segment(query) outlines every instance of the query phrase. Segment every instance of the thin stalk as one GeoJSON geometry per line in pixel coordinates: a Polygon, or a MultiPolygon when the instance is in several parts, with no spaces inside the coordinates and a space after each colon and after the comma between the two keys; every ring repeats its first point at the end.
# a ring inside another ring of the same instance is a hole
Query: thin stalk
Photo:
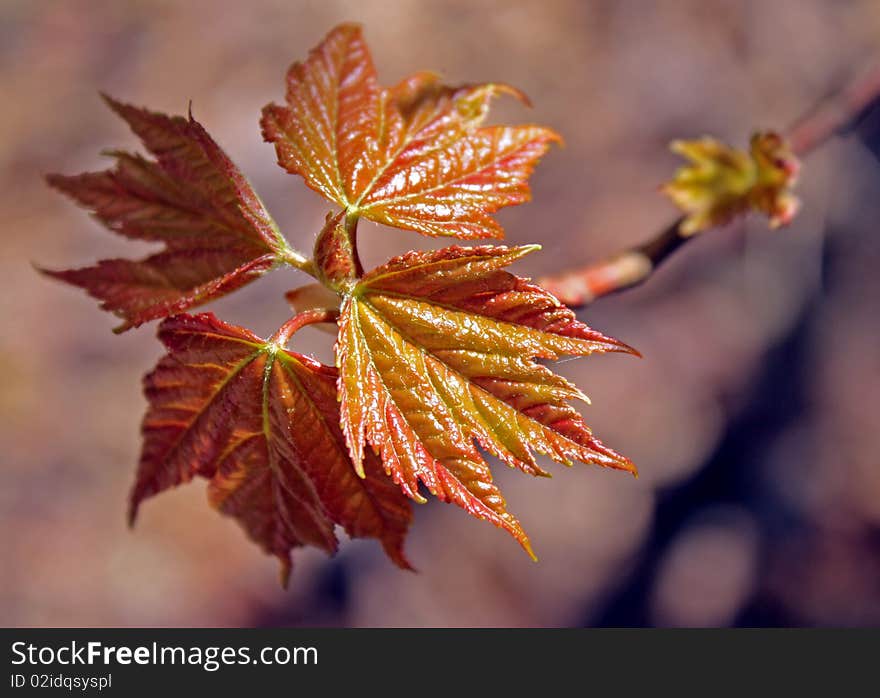
{"type": "MultiPolygon", "coordinates": [[[[607,259],[556,275],[538,279],[538,283],[555,295],[562,302],[572,307],[583,307],[606,295],[628,289],[645,282],[662,263],[687,242],[700,236],[683,234],[680,227],[685,218],[679,218],[645,243],[613,255],[607,259]]],[[[857,123],[864,112],[880,95],[880,62],[872,65],[842,90],[822,102],[788,129],[787,138],[794,153],[803,157],[836,135],[844,133],[857,123]]]]}
{"type": "Polygon", "coordinates": [[[295,315],[283,324],[270,339],[271,343],[281,346],[285,346],[289,341],[292,335],[307,325],[319,323],[336,323],[339,317],[339,312],[335,309],[311,309],[295,315]]]}
{"type": "Polygon", "coordinates": [[[312,260],[293,248],[287,245],[280,257],[281,261],[308,274],[313,277],[317,278],[315,267],[312,260]]]}

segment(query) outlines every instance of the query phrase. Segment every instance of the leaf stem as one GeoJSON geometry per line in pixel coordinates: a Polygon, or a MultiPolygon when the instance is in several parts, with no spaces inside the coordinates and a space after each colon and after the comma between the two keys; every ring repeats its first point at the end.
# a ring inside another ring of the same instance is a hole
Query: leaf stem
{"type": "Polygon", "coordinates": [[[307,325],[319,323],[336,323],[339,317],[339,311],[335,309],[328,309],[313,309],[305,311],[294,316],[284,323],[269,340],[271,343],[282,346],[286,345],[292,335],[307,325]]]}
{"type": "Polygon", "coordinates": [[[314,262],[303,254],[288,245],[286,245],[280,256],[280,260],[284,263],[296,268],[308,274],[313,277],[317,278],[314,262]]]}
{"type": "Polygon", "coordinates": [[[680,227],[685,220],[682,216],[653,238],[643,244],[617,254],[599,262],[555,276],[540,278],[537,283],[558,298],[562,303],[576,308],[588,305],[598,298],[636,286],[646,281],[657,267],[686,242],[698,236],[683,234],[680,227]]]}

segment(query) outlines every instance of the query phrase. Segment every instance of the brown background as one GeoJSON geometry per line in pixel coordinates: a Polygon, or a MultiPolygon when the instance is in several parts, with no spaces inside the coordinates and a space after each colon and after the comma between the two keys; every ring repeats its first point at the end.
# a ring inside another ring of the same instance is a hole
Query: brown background
{"type": "MultiPolygon", "coordinates": [[[[646,358],[600,357],[561,365],[594,398],[587,419],[604,439],[639,463],[641,479],[595,469],[553,467],[553,480],[537,480],[496,468],[510,506],[529,531],[541,562],[533,564],[505,534],[441,503],[419,507],[408,548],[419,575],[398,572],[371,542],[347,543],[333,562],[310,550],[297,554],[291,591],[277,588],[275,563],[246,541],[236,524],[210,511],[200,482],[148,502],[133,533],[124,526],[125,499],[137,457],[141,376],[161,354],[151,326],[116,337],[109,332],[115,322],[82,293],[38,277],[31,262],[58,268],[150,249],[115,238],[42,184],[41,174],[99,168],[101,148],[133,145],[133,138],[99,101],[96,91],[177,114],[188,105],[252,180],[293,244],[307,250],[328,208],[319,197],[275,166],[271,147],[261,142],[257,121],[263,103],[281,98],[284,71],[338,21],[362,21],[385,85],[416,69],[436,69],[452,82],[495,80],[517,84],[534,99],[533,112],[502,101],[496,118],[544,122],[563,133],[567,147],[551,152],[534,177],[534,202],[500,214],[511,242],[545,245],[518,268],[524,275],[554,272],[639,241],[668,222],[675,211],[655,190],[678,163],[665,147],[670,139],[711,133],[742,146],[753,128],[784,127],[873,56],[880,34],[880,2],[796,0],[773,2],[385,1],[50,2],[0,1],[0,236],[0,454],[0,625],[575,625],[880,624],[880,482],[877,401],[880,390],[878,161],[857,139],[836,140],[811,156],[802,179],[803,214],[789,229],[770,233],[760,219],[709,234],[683,251],[644,288],[600,303],[581,315],[589,323],[638,347],[646,358]]],[[[280,293],[307,279],[292,271],[276,273],[209,309],[265,335],[287,317],[280,293]]],[[[374,264],[404,249],[434,244],[412,233],[372,227],[362,234],[365,262],[374,264]]],[[[296,348],[328,359],[330,339],[310,329],[297,336],[296,348]]]]}

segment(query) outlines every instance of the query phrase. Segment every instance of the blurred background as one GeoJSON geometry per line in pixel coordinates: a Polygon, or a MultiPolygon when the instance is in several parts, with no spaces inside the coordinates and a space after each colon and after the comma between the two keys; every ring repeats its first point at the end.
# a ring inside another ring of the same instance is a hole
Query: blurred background
{"type": "MultiPolygon", "coordinates": [[[[372,541],[347,542],[332,561],[314,550],[296,552],[290,591],[278,588],[275,563],[207,505],[202,481],[146,502],[135,530],[125,528],[125,503],[139,451],[140,379],[161,354],[153,325],[113,337],[116,322],[82,292],[39,277],[30,264],[59,268],[85,265],[100,257],[141,255],[151,248],[115,237],[44,185],[42,174],[104,168],[101,148],[134,147],[134,138],[97,98],[98,90],[158,110],[182,114],[188,106],[247,174],[295,247],[308,250],[329,206],[281,168],[257,128],[261,106],[282,99],[284,72],[340,20],[362,21],[384,85],[422,68],[437,70],[451,82],[504,80],[525,90],[535,109],[501,101],[494,118],[550,124],[564,135],[567,147],[550,152],[533,178],[534,202],[500,214],[511,243],[541,242],[545,249],[517,266],[522,275],[552,274],[645,240],[675,217],[673,206],[655,191],[679,163],[667,150],[669,140],[711,134],[743,147],[754,128],[783,128],[841,86],[880,51],[880,1],[676,1],[518,0],[356,1],[352,0],[90,1],[1,0],[0,7],[0,265],[0,477],[0,626],[208,625],[491,626],[575,626],[880,625],[880,239],[879,114],[847,138],[833,140],[808,157],[799,189],[804,211],[788,229],[772,232],[757,218],[706,235],[683,249],[642,288],[594,304],[580,319],[640,349],[645,359],[611,356],[566,362],[558,367],[594,399],[586,418],[601,438],[639,464],[640,479],[587,467],[548,466],[556,477],[536,480],[499,466],[496,477],[541,558],[533,564],[506,534],[440,502],[418,507],[407,550],[419,574],[398,572],[372,541]]],[[[266,336],[288,316],[281,294],[309,279],[280,270],[208,309],[266,336]]],[[[368,267],[409,248],[440,246],[412,233],[364,225],[362,252],[368,267]]],[[[309,328],[297,336],[294,348],[330,361],[331,338],[309,328]]]]}

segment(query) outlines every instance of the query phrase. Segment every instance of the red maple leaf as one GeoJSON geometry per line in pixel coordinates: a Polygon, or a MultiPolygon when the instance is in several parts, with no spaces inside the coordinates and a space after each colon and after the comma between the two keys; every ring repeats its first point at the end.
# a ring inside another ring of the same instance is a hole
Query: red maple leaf
{"type": "Polygon", "coordinates": [[[586,398],[576,387],[535,360],[632,349],[587,327],[545,290],[503,270],[512,262],[537,248],[531,247],[451,247],[431,252],[410,252],[366,274],[344,295],[337,348],[342,425],[355,467],[361,470],[367,442],[381,454],[385,468],[408,496],[421,501],[418,488],[420,481],[433,494],[507,530],[531,553],[528,539],[516,519],[508,512],[477,444],[506,463],[533,475],[546,475],[532,456],[535,450],[569,466],[574,460],[636,472],[631,462],[597,440],[568,400],[586,398]]]}
{"type": "Polygon", "coordinates": [[[116,160],[114,169],[72,176],[48,175],[50,184],[93,212],[96,218],[113,231],[127,238],[164,243],[164,250],[139,261],[124,259],[102,260],[92,267],[44,273],[82,288],[102,302],[102,307],[125,319],[118,332],[161,317],[170,316],[224,295],[255,279],[281,262],[289,252],[287,244],[247,180],[194,118],[170,117],[105,98],[113,110],[125,119],[156,159],[152,161],[138,155],[119,151],[111,153],[116,160]]]}
{"type": "Polygon", "coordinates": [[[269,340],[262,340],[247,330],[220,321],[210,314],[176,316],[163,321],[158,333],[169,352],[145,379],[145,392],[150,404],[143,423],[144,443],[136,480],[131,495],[130,521],[134,521],[139,505],[146,498],[198,476],[210,479],[209,499],[217,509],[238,519],[251,538],[282,561],[282,580],[286,583],[290,568],[290,549],[309,544],[333,553],[338,547],[333,525],[342,525],[350,536],[378,538],[391,559],[401,567],[410,567],[401,548],[412,513],[407,500],[388,478],[375,457],[367,459],[363,478],[355,475],[339,425],[335,369],[284,348],[290,333],[316,316],[300,315],[269,340]]]}
{"type": "Polygon", "coordinates": [[[381,88],[359,25],[344,24],[331,31],[304,63],[294,63],[287,75],[286,107],[272,104],[264,108],[262,123],[264,139],[275,144],[279,164],[289,172],[301,175],[311,188],[343,207],[347,213],[428,235],[467,238],[503,237],[503,230],[490,214],[505,206],[526,202],[530,196],[527,180],[539,158],[559,136],[551,130],[540,126],[482,126],[492,96],[506,91],[525,99],[522,93],[505,85],[488,84],[445,87],[430,73],[417,73],[393,88],[381,88]]]}

